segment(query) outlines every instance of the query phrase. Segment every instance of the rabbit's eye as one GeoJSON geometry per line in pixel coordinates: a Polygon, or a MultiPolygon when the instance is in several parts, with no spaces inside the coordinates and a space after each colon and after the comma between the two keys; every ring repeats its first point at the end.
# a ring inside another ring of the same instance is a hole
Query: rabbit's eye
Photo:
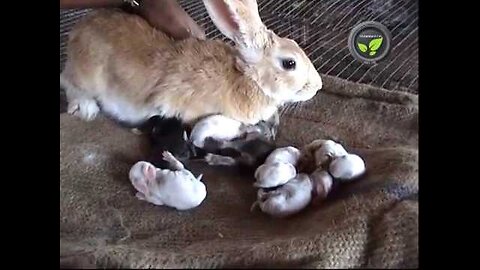
{"type": "Polygon", "coordinates": [[[294,70],[296,66],[296,64],[295,60],[291,59],[283,59],[282,61],[282,65],[285,70],[294,70]]]}

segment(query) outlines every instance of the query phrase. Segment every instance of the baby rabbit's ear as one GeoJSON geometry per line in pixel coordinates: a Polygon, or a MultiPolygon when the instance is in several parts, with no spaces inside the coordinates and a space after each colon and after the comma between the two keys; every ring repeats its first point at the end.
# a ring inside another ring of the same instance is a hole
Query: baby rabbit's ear
{"type": "Polygon", "coordinates": [[[156,178],[156,169],[154,165],[147,162],[139,162],[131,169],[130,176],[133,185],[136,189],[138,191],[144,194],[147,194],[150,187],[152,183],[156,178]]]}
{"type": "Polygon", "coordinates": [[[148,183],[155,181],[156,177],[156,169],[154,165],[152,164],[145,164],[143,168],[143,172],[148,183]]]}
{"type": "Polygon", "coordinates": [[[244,57],[246,61],[250,60],[254,61],[262,56],[262,49],[270,39],[268,32],[260,17],[258,9],[258,5],[256,0],[202,0],[210,17],[218,29],[227,37],[236,43],[241,48],[240,52],[244,57]]]}

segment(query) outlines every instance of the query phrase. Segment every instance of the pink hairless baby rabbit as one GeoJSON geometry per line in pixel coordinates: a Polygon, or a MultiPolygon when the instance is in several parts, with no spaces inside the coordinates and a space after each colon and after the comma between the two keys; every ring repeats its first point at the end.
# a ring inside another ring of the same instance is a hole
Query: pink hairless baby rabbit
{"type": "Polygon", "coordinates": [[[173,170],[167,169],[159,169],[149,162],[140,161],[133,165],[129,173],[130,180],[137,191],[136,197],[140,199],[156,205],[163,205],[181,210],[186,210],[194,208],[200,205],[206,197],[207,193],[205,184],[201,181],[202,175],[195,177],[191,172],[184,168],[183,164],[179,161],[169,152],[163,152],[163,159],[168,162],[173,170]]]}

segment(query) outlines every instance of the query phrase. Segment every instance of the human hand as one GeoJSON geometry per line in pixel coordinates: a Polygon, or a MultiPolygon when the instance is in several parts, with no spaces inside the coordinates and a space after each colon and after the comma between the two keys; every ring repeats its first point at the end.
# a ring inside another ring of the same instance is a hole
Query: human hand
{"type": "Polygon", "coordinates": [[[192,36],[201,39],[205,39],[206,37],[204,31],[183,9],[175,0],[143,0],[140,5],[139,10],[139,14],[150,23],[150,25],[163,32],[175,39],[179,40],[187,38],[192,36]]]}

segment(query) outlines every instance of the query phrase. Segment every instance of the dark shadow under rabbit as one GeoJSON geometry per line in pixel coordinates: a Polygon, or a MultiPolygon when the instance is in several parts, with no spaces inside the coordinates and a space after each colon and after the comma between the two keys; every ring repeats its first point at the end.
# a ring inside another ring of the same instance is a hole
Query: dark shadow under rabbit
{"type": "Polygon", "coordinates": [[[169,169],[173,170],[168,162],[163,159],[162,153],[165,151],[172,153],[180,162],[188,164],[188,160],[196,155],[196,151],[192,144],[188,140],[188,126],[182,123],[181,119],[175,118],[167,118],[159,116],[154,116],[137,128],[142,134],[146,135],[150,144],[150,151],[144,161],[150,162],[156,167],[162,169],[169,169]]]}

